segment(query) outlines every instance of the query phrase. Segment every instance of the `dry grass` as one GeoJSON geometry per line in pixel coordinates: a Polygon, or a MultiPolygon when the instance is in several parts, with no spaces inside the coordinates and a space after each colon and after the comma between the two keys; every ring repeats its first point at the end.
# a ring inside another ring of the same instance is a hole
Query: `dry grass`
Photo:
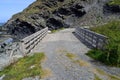
{"type": "Polygon", "coordinates": [[[95,75],[94,80],[103,80],[101,79],[95,74],[94,77],[95,75]]]}
{"type": "Polygon", "coordinates": [[[81,66],[85,67],[89,67],[91,65],[89,63],[83,60],[76,60],[72,62],[79,64],[81,66]]]}
{"type": "Polygon", "coordinates": [[[63,48],[59,48],[55,50],[57,51],[55,52],[65,54],[69,52],[63,48]]]}
{"type": "Polygon", "coordinates": [[[45,78],[52,76],[52,71],[49,69],[44,69],[44,72],[43,72],[41,77],[42,79],[45,78]]]}
{"type": "Polygon", "coordinates": [[[81,59],[79,59],[76,54],[73,54],[73,53],[68,53],[66,54],[67,57],[72,60],[73,63],[79,64],[80,66],[89,67],[91,65],[89,63],[81,59]],[[78,58],[78,59],[77,58],[78,58]],[[77,59],[77,60],[76,59],[77,59]]]}
{"type": "Polygon", "coordinates": [[[95,74],[99,74],[105,76],[109,77],[108,78],[108,80],[120,80],[120,78],[119,78],[116,76],[108,74],[102,70],[97,68],[95,69],[93,69],[93,71],[95,74]]]}
{"type": "Polygon", "coordinates": [[[67,53],[66,56],[70,59],[72,60],[76,58],[78,56],[76,55],[71,53],[67,53]]]}

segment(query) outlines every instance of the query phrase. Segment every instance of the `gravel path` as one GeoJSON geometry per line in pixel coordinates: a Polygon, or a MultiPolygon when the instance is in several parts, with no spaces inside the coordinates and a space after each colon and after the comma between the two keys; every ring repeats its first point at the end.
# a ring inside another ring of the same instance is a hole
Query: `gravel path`
{"type": "Polygon", "coordinates": [[[47,58],[46,62],[42,64],[43,67],[50,70],[52,72],[48,74],[52,75],[48,77],[41,80],[95,80],[95,75],[102,79],[103,80],[111,80],[107,73],[102,72],[102,75],[99,66],[98,66],[93,63],[92,65],[92,60],[84,54],[89,50],[89,49],[75,37],[73,33],[74,31],[74,29],[66,29],[55,33],[49,34],[35,47],[34,52],[44,52],[47,57],[47,58]],[[74,59],[71,59],[65,55],[68,53],[70,53],[75,55],[74,59]]]}

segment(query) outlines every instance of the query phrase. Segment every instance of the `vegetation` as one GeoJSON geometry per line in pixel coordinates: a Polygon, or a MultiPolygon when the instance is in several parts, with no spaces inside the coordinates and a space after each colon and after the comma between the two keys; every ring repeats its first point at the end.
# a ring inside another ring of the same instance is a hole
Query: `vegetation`
{"type": "Polygon", "coordinates": [[[0,72],[0,76],[5,75],[5,76],[4,80],[22,80],[23,78],[30,77],[38,76],[42,77],[42,76],[44,73],[43,68],[42,70],[41,63],[42,61],[45,57],[44,53],[35,53],[34,55],[30,56],[29,56],[22,58],[16,62],[7,67],[2,71],[0,72]]]}
{"type": "Polygon", "coordinates": [[[64,30],[64,27],[61,28],[56,30],[52,30],[51,33],[53,33],[57,32],[61,30],[64,30]]]}
{"type": "Polygon", "coordinates": [[[29,16],[36,14],[44,13],[43,14],[45,13],[45,16],[47,14],[44,12],[47,12],[46,11],[50,13],[49,16],[51,16],[51,13],[58,9],[64,5],[68,5],[69,4],[70,5],[77,0],[66,0],[63,2],[62,3],[58,1],[57,2],[55,5],[51,5],[49,6],[45,5],[45,3],[49,3],[49,0],[37,0],[34,2],[21,12],[17,14],[13,15],[13,18],[19,18],[20,20],[27,21],[33,23],[34,19],[30,18],[29,16]]]}
{"type": "MultiPolygon", "coordinates": [[[[109,74],[98,68],[95,69],[98,74],[103,75],[108,77],[108,80],[120,80],[120,78],[116,76],[109,74]]],[[[95,73],[95,76],[96,80],[97,80],[97,75],[95,73]]],[[[98,80],[100,79],[98,76],[98,80]]]]}
{"type": "Polygon", "coordinates": [[[69,59],[74,60],[72,59],[76,58],[76,55],[71,53],[67,53],[66,55],[69,59]]]}
{"type": "Polygon", "coordinates": [[[100,79],[95,73],[95,77],[94,80],[103,80],[101,79],[100,79]]]}
{"type": "Polygon", "coordinates": [[[112,0],[110,1],[109,1],[108,5],[120,5],[120,0],[112,0]]]}
{"type": "Polygon", "coordinates": [[[73,62],[77,64],[79,64],[79,66],[87,67],[91,65],[87,62],[81,59],[78,60],[74,60],[73,62]]]}
{"type": "Polygon", "coordinates": [[[104,35],[109,37],[108,42],[108,44],[106,45],[104,50],[94,49],[88,52],[87,55],[89,55],[91,57],[104,63],[112,66],[120,66],[120,21],[112,21],[104,25],[97,27],[91,28],[91,30],[104,35]]]}
{"type": "Polygon", "coordinates": [[[78,57],[78,55],[71,53],[66,53],[66,55],[73,63],[77,64],[82,67],[86,67],[90,68],[90,72],[91,70],[94,74],[94,80],[102,80],[99,75],[108,77],[108,80],[120,80],[120,78],[116,76],[109,74],[105,72],[101,69],[97,68],[95,68],[92,66],[91,65],[91,64],[86,61],[83,60],[78,57]]]}
{"type": "Polygon", "coordinates": [[[73,61],[71,62],[78,64],[80,66],[87,67],[91,65],[87,62],[81,59],[79,59],[77,55],[72,53],[67,53],[66,56],[71,60],[73,61]]]}

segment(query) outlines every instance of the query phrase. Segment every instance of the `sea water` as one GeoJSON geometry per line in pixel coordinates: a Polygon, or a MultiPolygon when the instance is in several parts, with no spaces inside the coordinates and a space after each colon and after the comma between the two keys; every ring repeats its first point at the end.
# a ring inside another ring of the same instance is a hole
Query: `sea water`
{"type": "Polygon", "coordinates": [[[4,25],[6,23],[0,23],[0,27],[4,25]]]}
{"type": "MultiPolygon", "coordinates": [[[[1,42],[0,43],[1,44],[6,43],[4,44],[8,44],[14,41],[13,40],[12,38],[7,38],[1,42]]],[[[0,29],[4,24],[5,23],[0,23],[0,29]]],[[[0,41],[1,40],[5,37],[0,37],[0,41]]],[[[0,34],[1,36],[3,32],[0,32],[0,34]]]]}

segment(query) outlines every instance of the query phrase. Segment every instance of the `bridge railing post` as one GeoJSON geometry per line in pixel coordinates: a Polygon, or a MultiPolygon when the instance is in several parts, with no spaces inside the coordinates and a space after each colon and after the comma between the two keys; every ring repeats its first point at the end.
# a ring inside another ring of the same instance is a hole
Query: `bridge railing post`
{"type": "Polygon", "coordinates": [[[94,32],[89,30],[90,29],[80,28],[82,27],[77,27],[75,33],[83,40],[85,40],[83,41],[89,44],[89,45],[95,48],[102,49],[103,49],[105,44],[106,44],[108,37],[105,36],[94,32]]]}
{"type": "Polygon", "coordinates": [[[28,53],[32,52],[32,51],[37,44],[46,36],[48,32],[48,28],[47,27],[43,29],[25,38],[21,40],[22,42],[23,50],[24,54],[28,54],[28,53]]]}

